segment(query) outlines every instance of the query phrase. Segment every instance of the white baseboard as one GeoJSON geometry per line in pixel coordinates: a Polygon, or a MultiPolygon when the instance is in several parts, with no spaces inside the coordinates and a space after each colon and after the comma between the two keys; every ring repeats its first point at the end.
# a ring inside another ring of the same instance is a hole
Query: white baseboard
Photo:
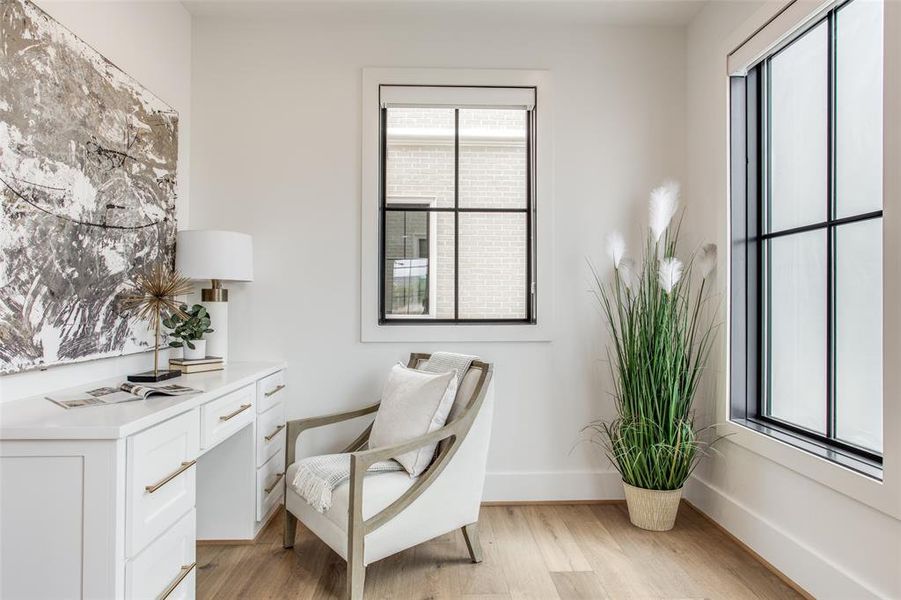
{"type": "Polygon", "coordinates": [[[523,471],[487,472],[483,500],[487,502],[552,501],[581,500],[612,500],[624,498],[620,475],[614,471],[562,471],[540,472],[523,471]]]}
{"type": "Polygon", "coordinates": [[[794,537],[774,523],[765,519],[734,498],[704,480],[694,477],[686,484],[685,496],[692,504],[744,543],[798,585],[817,598],[880,598],[878,593],[806,544],[794,537]]]}

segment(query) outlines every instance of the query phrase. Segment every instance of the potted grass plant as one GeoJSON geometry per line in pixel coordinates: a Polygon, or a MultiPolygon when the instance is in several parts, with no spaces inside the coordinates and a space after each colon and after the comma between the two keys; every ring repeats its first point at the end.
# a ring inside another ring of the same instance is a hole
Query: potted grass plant
{"type": "Polygon", "coordinates": [[[608,238],[608,251],[613,264],[612,278],[606,278],[592,265],[596,293],[607,321],[611,337],[608,351],[617,416],[613,419],[593,421],[585,428],[598,436],[609,458],[622,477],[630,518],[633,524],[643,529],[665,531],[673,528],[684,484],[694,469],[706,446],[694,421],[693,400],[710,353],[714,327],[707,317],[705,286],[716,264],[716,246],[708,243],[683,262],[676,256],[679,227],[671,225],[678,208],[678,185],[669,183],[654,190],[650,197],[649,228],[640,264],[626,256],[624,238],[616,232],[608,238]]]}

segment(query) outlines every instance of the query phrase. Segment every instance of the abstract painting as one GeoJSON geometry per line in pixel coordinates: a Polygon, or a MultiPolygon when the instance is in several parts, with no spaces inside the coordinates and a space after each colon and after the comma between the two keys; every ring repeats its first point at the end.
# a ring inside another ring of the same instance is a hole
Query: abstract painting
{"type": "Polygon", "coordinates": [[[153,336],[145,324],[127,319],[119,304],[135,272],[149,265],[174,262],[177,141],[178,113],[29,1],[0,0],[0,253],[0,373],[11,373],[45,366],[144,351],[152,347],[153,336]]]}

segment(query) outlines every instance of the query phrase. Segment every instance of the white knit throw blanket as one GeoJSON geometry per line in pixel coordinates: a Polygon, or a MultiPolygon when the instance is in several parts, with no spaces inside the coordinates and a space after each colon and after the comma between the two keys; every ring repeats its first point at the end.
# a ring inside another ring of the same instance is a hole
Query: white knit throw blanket
{"type": "MultiPolygon", "coordinates": [[[[350,477],[350,453],[341,453],[309,457],[298,462],[298,468],[292,483],[293,489],[316,510],[321,513],[328,511],[332,503],[332,494],[334,489],[350,477]]],[[[394,460],[389,460],[374,463],[366,473],[378,473],[391,472],[403,470],[402,466],[394,460]]]]}
{"type": "MultiPolygon", "coordinates": [[[[294,490],[316,510],[321,513],[328,511],[332,503],[332,494],[335,488],[350,478],[350,453],[341,453],[309,457],[298,462],[298,468],[291,484],[294,490]]],[[[431,355],[430,359],[420,370],[436,373],[445,373],[456,370],[458,374],[458,386],[473,361],[478,357],[451,353],[437,352],[431,355]]],[[[367,471],[366,475],[400,471],[404,468],[394,460],[376,462],[367,471]]]]}
{"type": "Polygon", "coordinates": [[[442,352],[436,352],[431,354],[430,358],[420,370],[436,373],[446,373],[457,370],[458,390],[470,366],[473,361],[480,360],[477,356],[466,355],[454,353],[442,352]]]}

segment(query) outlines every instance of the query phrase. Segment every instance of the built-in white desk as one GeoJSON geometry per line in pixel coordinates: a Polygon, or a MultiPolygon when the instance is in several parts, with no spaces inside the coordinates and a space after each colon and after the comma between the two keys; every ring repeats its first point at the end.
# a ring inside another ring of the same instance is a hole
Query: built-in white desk
{"type": "MultiPolygon", "coordinates": [[[[0,598],[194,598],[196,539],[252,540],[284,499],[285,401],[287,397],[283,363],[230,363],[225,370],[184,376],[169,381],[201,389],[202,393],[179,397],[158,397],[108,406],[64,409],[40,396],[0,404],[0,598]]],[[[122,377],[65,390],[69,392],[122,383],[122,377]]]]}

